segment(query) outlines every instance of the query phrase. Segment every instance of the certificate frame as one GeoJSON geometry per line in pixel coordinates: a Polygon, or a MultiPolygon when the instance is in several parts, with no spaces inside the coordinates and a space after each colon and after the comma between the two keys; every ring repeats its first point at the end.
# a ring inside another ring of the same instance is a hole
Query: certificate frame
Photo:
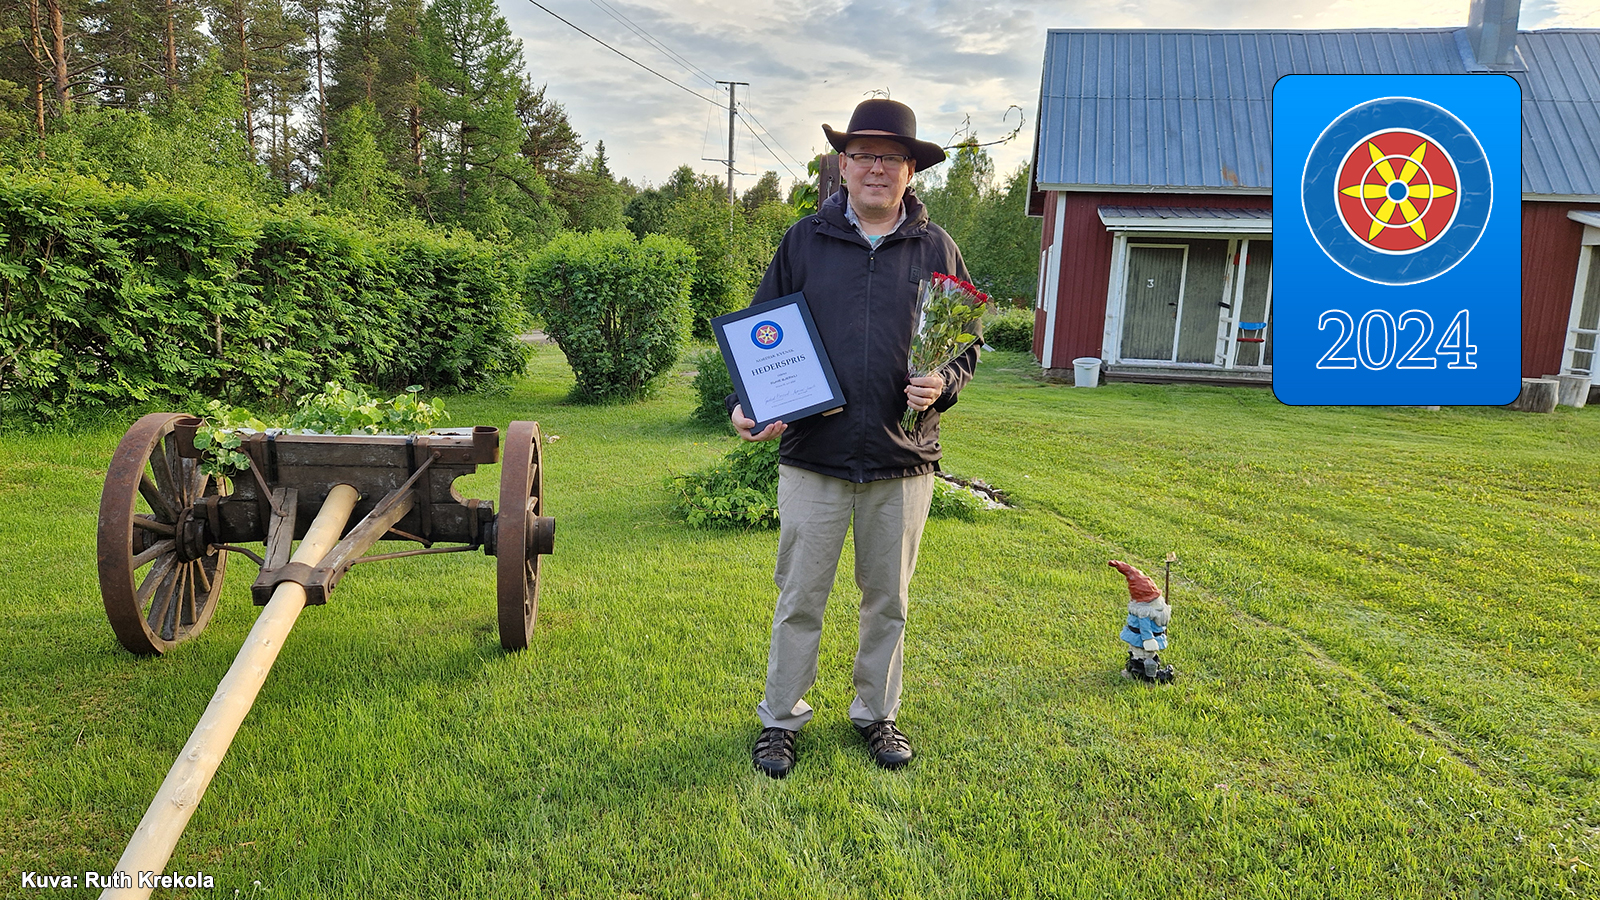
{"type": "Polygon", "coordinates": [[[710,319],[712,329],[745,415],[757,421],[751,432],[757,434],[775,421],[792,422],[815,414],[837,410],[846,402],[803,293],[797,292],[710,319]]]}

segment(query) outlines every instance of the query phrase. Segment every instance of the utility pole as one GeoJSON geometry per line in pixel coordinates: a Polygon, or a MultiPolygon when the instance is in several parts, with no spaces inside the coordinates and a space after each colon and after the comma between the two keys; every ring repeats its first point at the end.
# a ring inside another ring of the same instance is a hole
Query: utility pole
{"type": "Polygon", "coordinates": [[[733,181],[734,171],[734,138],[735,114],[735,93],[737,85],[749,86],[750,83],[726,81],[717,81],[716,84],[727,84],[729,88],[729,104],[728,108],[729,124],[727,167],[728,171],[727,179],[728,201],[731,208],[735,200],[733,181]]]}

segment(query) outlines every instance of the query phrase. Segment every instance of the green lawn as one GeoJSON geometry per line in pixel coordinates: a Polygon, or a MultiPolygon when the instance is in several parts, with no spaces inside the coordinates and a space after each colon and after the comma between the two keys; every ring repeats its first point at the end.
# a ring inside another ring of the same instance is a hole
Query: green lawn
{"type": "MultiPolygon", "coordinates": [[[[668,516],[664,475],[703,466],[734,439],[690,425],[689,376],[679,371],[645,404],[600,408],[566,405],[571,376],[558,350],[541,347],[528,377],[503,396],[452,398],[454,426],[538,419],[548,437],[546,495],[559,524],[532,647],[506,656],[494,631],[494,562],[470,553],[359,566],[324,607],[307,609],[168,867],[215,875],[217,888],[192,897],[426,897],[1593,897],[1600,893],[1600,632],[1590,608],[1600,593],[1600,408],[1531,415],[1496,409],[1284,408],[1266,390],[1120,385],[1090,391],[1040,383],[1025,356],[992,353],[945,423],[946,469],[1004,487],[1020,508],[928,525],[912,599],[902,723],[920,756],[902,773],[876,770],[847,720],[856,592],[843,566],[796,772],[778,783],[750,768],[773,596],[774,533],[692,532],[668,516]],[[1119,679],[1126,587],[1106,559],[1128,559],[1156,575],[1165,552],[1177,552],[1169,687],[1119,679]]],[[[0,896],[31,896],[19,876],[109,870],[250,627],[252,564],[234,559],[216,619],[203,636],[161,659],[133,658],[114,641],[98,598],[93,555],[97,494],[122,424],[103,430],[0,438],[0,617],[0,896]]],[[[498,466],[460,483],[467,496],[495,497],[498,466]]]]}

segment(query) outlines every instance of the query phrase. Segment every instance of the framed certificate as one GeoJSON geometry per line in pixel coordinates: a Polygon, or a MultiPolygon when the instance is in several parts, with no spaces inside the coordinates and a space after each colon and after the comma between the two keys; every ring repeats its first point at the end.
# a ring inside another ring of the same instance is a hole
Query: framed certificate
{"type": "Polygon", "coordinates": [[[752,432],[759,432],[776,420],[790,422],[821,412],[828,412],[844,406],[845,401],[803,294],[796,293],[711,319],[712,328],[732,378],[736,394],[747,417],[757,420],[752,432]]]}

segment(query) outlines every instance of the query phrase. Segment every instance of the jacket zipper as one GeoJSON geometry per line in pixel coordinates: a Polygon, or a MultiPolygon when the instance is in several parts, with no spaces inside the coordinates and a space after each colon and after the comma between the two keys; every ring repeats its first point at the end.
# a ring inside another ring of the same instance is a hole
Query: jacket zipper
{"type": "MultiPolygon", "coordinates": [[[[876,246],[869,250],[868,278],[863,329],[863,358],[862,373],[868,372],[870,367],[871,302],[875,269],[875,258],[876,246]]],[[[864,466],[868,433],[865,405],[860,412],[858,448],[856,460],[856,480],[865,479],[864,466]]]]}

